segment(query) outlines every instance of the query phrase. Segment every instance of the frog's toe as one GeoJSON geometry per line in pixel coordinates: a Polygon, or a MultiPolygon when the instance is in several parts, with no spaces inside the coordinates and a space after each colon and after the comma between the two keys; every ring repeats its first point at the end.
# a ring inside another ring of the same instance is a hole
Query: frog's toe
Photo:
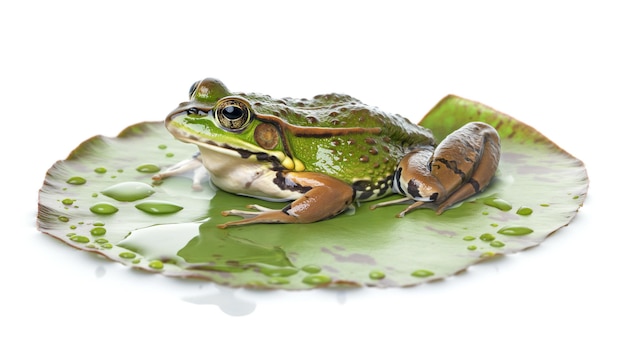
{"type": "Polygon", "coordinates": [[[382,202],[377,203],[370,206],[370,210],[373,210],[377,208],[382,207],[399,204],[405,204],[411,201],[415,201],[411,198],[409,197],[403,197],[405,198],[401,198],[382,202]]]}
{"type": "Polygon", "coordinates": [[[239,226],[258,223],[297,223],[297,218],[289,215],[280,210],[276,210],[257,205],[248,205],[247,207],[258,211],[250,211],[236,210],[236,209],[220,212],[224,216],[238,216],[244,219],[229,222],[218,225],[219,228],[225,228],[235,226],[239,226]]]}

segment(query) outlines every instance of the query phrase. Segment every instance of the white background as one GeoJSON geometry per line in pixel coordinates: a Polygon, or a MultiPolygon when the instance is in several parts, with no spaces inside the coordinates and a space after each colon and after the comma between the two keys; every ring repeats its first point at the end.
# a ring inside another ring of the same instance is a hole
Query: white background
{"type": "Polygon", "coordinates": [[[497,349],[625,349],[626,289],[623,284],[626,243],[623,221],[624,105],[626,70],[624,9],[616,2],[602,1],[437,1],[408,4],[396,1],[176,1],[53,1],[7,1],[0,4],[0,96],[2,163],[2,273],[0,295],[0,350],[56,348],[70,350],[122,348],[128,350],[277,348],[282,349],[497,349]],[[96,134],[114,136],[126,126],[146,120],[160,120],[186,98],[190,83],[208,76],[220,78],[231,90],[264,92],[273,96],[311,97],[322,92],[346,92],[367,103],[418,120],[449,92],[488,104],[531,125],[586,163],[591,181],[588,198],[573,222],[536,248],[470,268],[466,273],[438,283],[404,289],[361,289],[349,291],[267,292],[221,288],[206,282],[178,280],[135,271],[69,247],[36,231],[37,194],[48,168],[84,140],[96,134]]]}

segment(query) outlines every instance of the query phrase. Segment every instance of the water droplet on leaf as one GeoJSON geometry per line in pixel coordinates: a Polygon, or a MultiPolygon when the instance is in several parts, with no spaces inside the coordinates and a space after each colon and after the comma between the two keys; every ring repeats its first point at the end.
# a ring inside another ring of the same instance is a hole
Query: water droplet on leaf
{"type": "Polygon", "coordinates": [[[151,186],[147,184],[140,182],[125,182],[123,183],[117,184],[109,187],[102,191],[103,194],[116,200],[120,201],[124,201],[128,202],[143,199],[151,195],[155,192],[151,186]]]}
{"type": "Polygon", "coordinates": [[[490,246],[497,248],[500,248],[505,246],[505,244],[503,242],[499,241],[492,241],[490,244],[490,246]]]}
{"type": "Polygon", "coordinates": [[[489,242],[495,240],[495,236],[491,235],[493,234],[485,233],[480,236],[480,240],[487,242],[489,242]]]}
{"type": "Polygon", "coordinates": [[[533,230],[529,228],[525,227],[505,227],[498,230],[499,234],[515,236],[527,235],[533,233],[533,230]]]}
{"type": "Polygon", "coordinates": [[[386,275],[385,274],[384,272],[375,270],[376,271],[371,271],[369,274],[369,278],[375,280],[377,280],[384,279],[386,275]]]}
{"type": "Polygon", "coordinates": [[[156,260],[149,262],[149,267],[155,269],[159,269],[157,270],[163,269],[164,265],[162,261],[156,260]]]}
{"type": "Polygon", "coordinates": [[[318,285],[327,284],[331,282],[332,280],[329,276],[318,274],[314,274],[316,275],[310,275],[306,277],[302,280],[305,284],[314,285],[318,285]]]}
{"type": "Polygon", "coordinates": [[[298,269],[297,269],[293,267],[262,267],[260,271],[265,275],[267,276],[274,277],[285,277],[293,275],[297,273],[298,273],[298,269]]]}
{"type": "Polygon", "coordinates": [[[160,171],[160,167],[156,166],[158,165],[150,164],[142,164],[135,169],[138,171],[144,173],[155,173],[159,171],[160,171]]]}
{"type": "Polygon", "coordinates": [[[508,211],[512,209],[512,205],[508,202],[502,199],[498,198],[488,198],[484,200],[484,203],[489,206],[492,207],[499,209],[503,211],[508,211]]]}
{"type": "Polygon", "coordinates": [[[147,201],[138,204],[134,207],[146,213],[153,214],[169,214],[176,213],[184,208],[173,203],[162,201],[147,201]]]}
{"type": "Polygon", "coordinates": [[[90,239],[84,236],[78,235],[72,235],[71,237],[70,235],[70,240],[74,241],[75,242],[83,243],[87,243],[91,240],[90,239]]]}
{"type": "Polygon", "coordinates": [[[92,229],[91,228],[90,234],[94,236],[101,236],[105,234],[106,234],[106,229],[103,227],[96,227],[92,229]]]}
{"type": "Polygon", "coordinates": [[[119,255],[119,257],[127,259],[132,259],[136,257],[136,254],[131,252],[121,252],[119,255]]]}
{"type": "Polygon", "coordinates": [[[415,277],[424,278],[434,275],[434,273],[428,270],[423,269],[419,269],[411,273],[411,275],[415,277]]]}
{"type": "Polygon", "coordinates": [[[69,184],[78,185],[82,185],[86,183],[86,179],[82,177],[77,176],[69,178],[66,182],[69,184]]]}
{"type": "Polygon", "coordinates": [[[117,212],[119,209],[110,203],[102,202],[94,205],[90,207],[90,211],[96,214],[109,215],[117,212]]]}
{"type": "Polygon", "coordinates": [[[319,273],[321,271],[321,267],[320,267],[316,265],[306,265],[301,268],[304,272],[311,274],[319,273]]]}
{"type": "Polygon", "coordinates": [[[529,215],[533,213],[533,211],[531,208],[522,206],[516,212],[516,214],[520,215],[525,216],[529,215]]]}
{"type": "Polygon", "coordinates": [[[269,280],[268,281],[269,284],[278,285],[287,284],[290,282],[289,279],[282,277],[274,277],[269,280]]]}

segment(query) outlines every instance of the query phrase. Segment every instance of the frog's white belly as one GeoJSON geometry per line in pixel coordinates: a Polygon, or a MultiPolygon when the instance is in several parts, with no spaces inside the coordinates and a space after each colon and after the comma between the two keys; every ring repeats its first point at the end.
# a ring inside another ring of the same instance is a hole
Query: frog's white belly
{"type": "Polygon", "coordinates": [[[204,167],[210,172],[212,182],[221,189],[228,192],[240,195],[250,196],[270,201],[291,201],[303,196],[301,192],[286,190],[280,187],[275,181],[277,177],[277,171],[270,169],[271,164],[259,161],[254,158],[242,158],[240,154],[233,150],[224,149],[216,146],[208,145],[201,145],[200,150],[204,167]]]}

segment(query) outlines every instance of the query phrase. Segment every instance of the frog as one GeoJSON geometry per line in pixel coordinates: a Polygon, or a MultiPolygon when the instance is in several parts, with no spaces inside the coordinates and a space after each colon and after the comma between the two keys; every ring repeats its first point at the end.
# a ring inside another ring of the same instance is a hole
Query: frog
{"type": "Polygon", "coordinates": [[[401,218],[417,208],[429,208],[440,214],[456,204],[484,190],[495,176],[500,158],[500,139],[497,131],[489,124],[477,121],[467,123],[437,144],[431,131],[398,114],[388,113],[345,94],[332,93],[316,95],[312,98],[275,98],[259,93],[233,93],[219,79],[207,78],[193,83],[189,91],[189,100],[181,103],[165,119],[165,126],[175,139],[197,145],[198,153],[152,177],[158,181],[193,170],[193,187],[200,190],[203,179],[208,177],[217,188],[230,193],[276,202],[288,202],[282,209],[274,209],[255,204],[248,205],[247,210],[233,209],[222,211],[222,215],[241,217],[217,226],[223,228],[262,223],[306,224],[333,218],[364,202],[378,200],[391,195],[398,195],[396,199],[375,203],[370,209],[399,204],[408,205],[396,216],[401,218]]]}

